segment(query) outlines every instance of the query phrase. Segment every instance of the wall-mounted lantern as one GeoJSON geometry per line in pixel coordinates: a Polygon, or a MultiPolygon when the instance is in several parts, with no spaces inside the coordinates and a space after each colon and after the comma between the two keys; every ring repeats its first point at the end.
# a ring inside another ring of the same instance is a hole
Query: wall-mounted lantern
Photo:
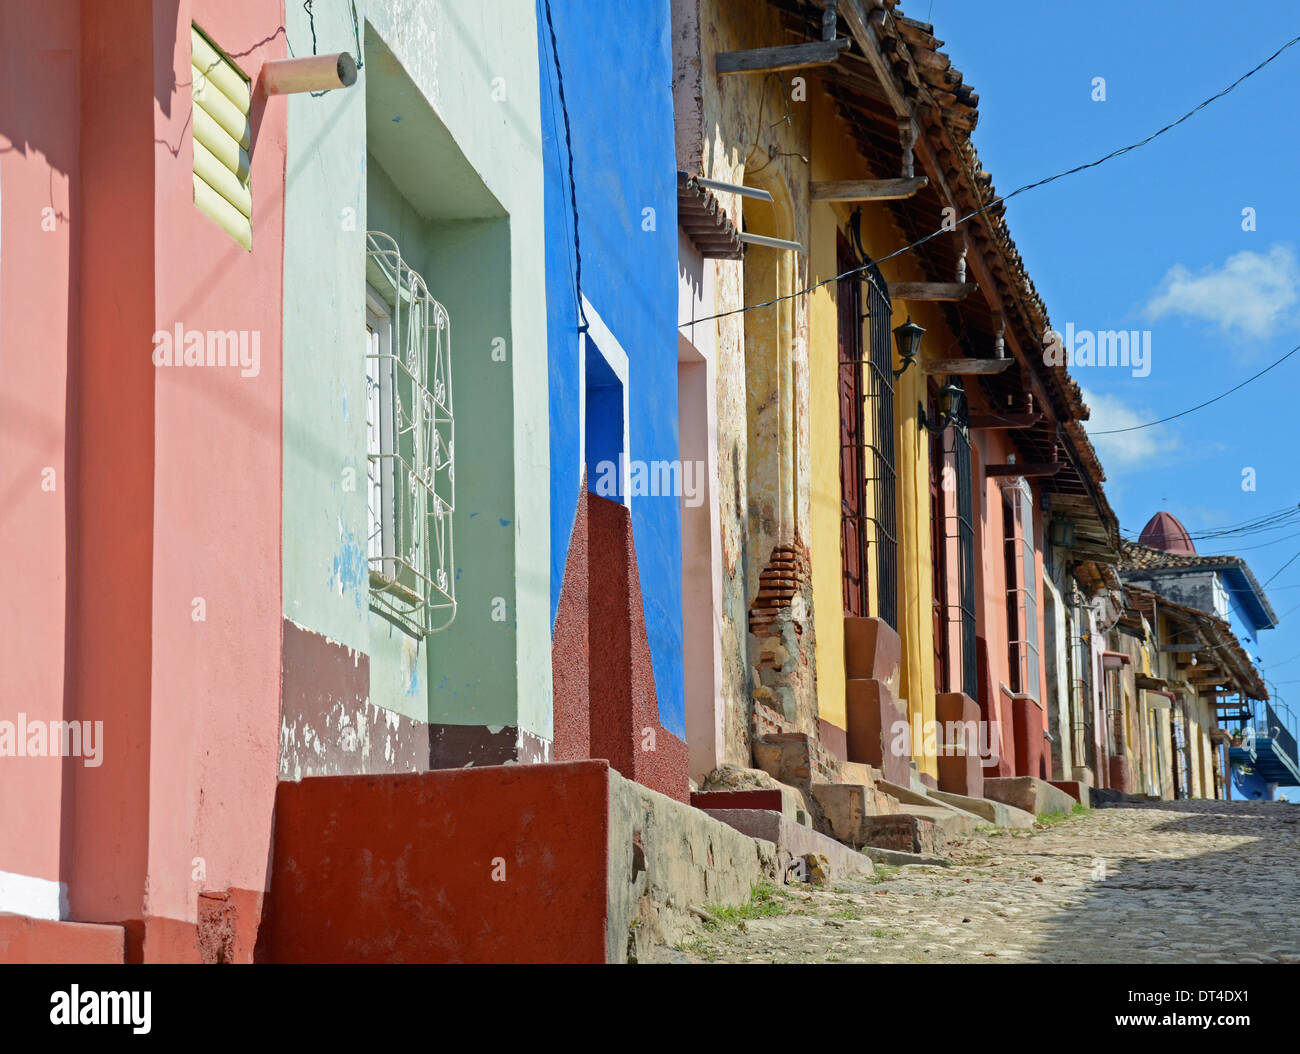
{"type": "Polygon", "coordinates": [[[893,331],[899,356],[902,361],[902,365],[900,369],[894,371],[894,378],[899,377],[910,366],[914,363],[920,351],[921,339],[925,332],[923,328],[913,323],[909,316],[906,321],[893,331]]]}
{"type": "Polygon", "coordinates": [[[1053,520],[1050,525],[1049,534],[1049,540],[1052,545],[1064,548],[1072,548],[1075,544],[1075,524],[1068,520],[1053,520]]]}
{"type": "Polygon", "coordinates": [[[962,420],[965,395],[964,389],[955,378],[950,377],[939,393],[938,403],[939,413],[937,422],[930,422],[923,404],[918,403],[918,424],[929,431],[937,434],[943,432],[949,425],[962,420]]]}

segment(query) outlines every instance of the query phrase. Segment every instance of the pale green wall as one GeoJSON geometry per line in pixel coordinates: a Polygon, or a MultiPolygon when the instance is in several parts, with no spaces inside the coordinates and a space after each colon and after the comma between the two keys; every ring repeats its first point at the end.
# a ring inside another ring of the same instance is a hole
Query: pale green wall
{"type": "MultiPolygon", "coordinates": [[[[367,58],[356,87],[317,98],[291,97],[286,234],[284,560],[285,616],[370,655],[372,702],[412,717],[450,723],[516,725],[547,740],[551,739],[545,315],[542,187],[535,24],[532,2],[414,4],[391,1],[356,5],[366,22],[367,58]],[[364,313],[364,230],[390,233],[451,315],[457,465],[454,531],[459,611],[453,625],[415,648],[409,637],[367,609],[365,575],[365,379],[360,347],[364,313]],[[339,211],[356,208],[356,231],[341,230],[339,211]],[[505,338],[507,362],[492,361],[493,339],[505,338]],[[343,491],[343,467],[355,467],[356,490],[343,491]],[[495,596],[505,600],[506,622],[490,618],[495,596]],[[366,76],[376,77],[367,101],[366,76]]],[[[316,27],[320,51],[354,48],[345,4],[337,11],[317,10],[316,27]]],[[[287,5],[289,40],[297,55],[311,50],[301,5],[287,5]]]]}
{"type": "MultiPolygon", "coordinates": [[[[288,151],[286,160],[283,403],[284,450],[282,579],[285,617],[363,653],[369,650],[369,622],[365,570],[365,374],[358,366],[360,334],[344,320],[364,318],[365,157],[364,75],[353,88],[320,96],[292,95],[282,101],[288,108],[288,151]],[[354,489],[345,490],[345,470],[352,470],[354,489]]],[[[348,46],[353,34],[346,5],[322,5],[316,16],[317,38],[338,50],[348,46]]],[[[295,54],[311,53],[311,37],[301,4],[286,4],[288,42],[295,54]]]]}

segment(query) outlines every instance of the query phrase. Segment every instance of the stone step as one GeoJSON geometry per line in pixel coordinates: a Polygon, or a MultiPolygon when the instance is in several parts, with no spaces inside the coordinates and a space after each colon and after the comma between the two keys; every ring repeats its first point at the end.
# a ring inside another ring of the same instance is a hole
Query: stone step
{"type": "Polygon", "coordinates": [[[863,818],[857,837],[861,839],[860,844],[866,852],[868,847],[930,857],[943,856],[947,839],[940,825],[922,816],[900,813],[863,818]]]}
{"type": "Polygon", "coordinates": [[[983,820],[1001,827],[1024,828],[1031,828],[1036,820],[1036,816],[1022,810],[995,800],[976,798],[940,791],[930,791],[930,798],[978,816],[983,820]]]}
{"type": "Polygon", "coordinates": [[[812,827],[812,821],[802,795],[797,789],[781,785],[766,789],[758,788],[729,790],[696,791],[691,793],[691,806],[708,812],[745,810],[777,812],[796,824],[812,827]]]}
{"type": "Polygon", "coordinates": [[[852,784],[857,784],[868,787],[875,787],[882,778],[879,772],[868,764],[859,762],[840,762],[840,782],[852,784]]]}
{"type": "Polygon", "coordinates": [[[931,805],[901,804],[897,813],[931,821],[941,829],[946,837],[953,838],[971,836],[982,821],[978,816],[942,804],[936,803],[931,805]]]}
{"type": "Polygon", "coordinates": [[[988,778],[984,779],[984,794],[987,799],[999,801],[1037,816],[1044,813],[1071,812],[1077,802],[1070,794],[1037,777],[1023,776],[1017,777],[988,778]]]}
{"type": "Polygon", "coordinates": [[[753,838],[769,841],[776,844],[780,874],[785,875],[787,881],[792,881],[791,868],[797,866],[795,861],[805,861],[804,874],[811,877],[812,869],[808,867],[806,858],[814,854],[825,860],[827,881],[834,882],[846,878],[869,877],[875,873],[872,860],[832,838],[793,821],[779,812],[748,809],[706,809],[708,815],[753,838]]]}
{"type": "Polygon", "coordinates": [[[821,812],[820,829],[845,844],[858,846],[869,843],[863,837],[864,824],[872,817],[893,814],[898,806],[897,801],[874,787],[852,784],[818,782],[811,785],[811,793],[821,812]]]}
{"type": "MultiPolygon", "coordinates": [[[[984,805],[989,805],[980,799],[967,798],[959,795],[946,795],[920,782],[919,777],[910,790],[882,780],[880,789],[898,800],[904,812],[912,806],[935,807],[946,809],[957,815],[971,819],[977,824],[988,822],[987,815],[992,809],[979,810],[968,807],[961,802],[979,802],[984,805]]],[[[1010,807],[999,805],[1003,810],[1010,807]]]]}
{"type": "Polygon", "coordinates": [[[929,866],[952,867],[953,861],[945,856],[910,852],[870,846],[863,846],[860,852],[875,863],[893,866],[929,866]]]}
{"type": "Polygon", "coordinates": [[[1050,784],[1070,795],[1084,805],[1088,805],[1090,800],[1089,785],[1081,781],[1075,780],[1051,780],[1050,784]]]}
{"type": "Polygon", "coordinates": [[[879,789],[898,800],[901,804],[932,805],[937,804],[930,799],[927,788],[917,780],[909,787],[902,786],[889,780],[882,780],[879,784],[879,789]]]}

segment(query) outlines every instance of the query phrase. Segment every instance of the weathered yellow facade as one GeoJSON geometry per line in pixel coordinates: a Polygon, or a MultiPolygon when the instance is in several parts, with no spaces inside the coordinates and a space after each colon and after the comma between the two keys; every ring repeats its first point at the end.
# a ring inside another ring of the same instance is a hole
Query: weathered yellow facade
{"type": "MultiPolygon", "coordinates": [[[[817,286],[810,299],[811,533],[814,622],[816,627],[818,704],[823,719],[845,727],[844,609],[842,596],[839,365],[836,266],[837,232],[847,231],[854,204],[822,201],[811,203],[810,278],[817,286]]],[[[916,407],[927,399],[925,376],[918,362],[895,380],[895,466],[897,473],[896,508],[898,538],[897,629],[902,640],[901,692],[911,722],[935,720],[934,636],[931,603],[932,577],[928,480],[930,472],[928,434],[918,424],[916,407]]],[[[835,113],[831,100],[814,76],[808,84],[814,143],[809,175],[814,182],[893,178],[899,173],[877,170],[858,152],[857,142],[835,113]]],[[[885,202],[862,203],[861,232],[863,247],[877,261],[908,243],[885,202]]],[[[926,329],[921,354],[930,357],[956,340],[935,304],[895,302],[890,330],[909,318],[926,329]]],[[[886,281],[923,280],[914,257],[905,255],[880,265],[886,281]]],[[[913,753],[920,771],[937,777],[935,757],[913,753]]],[[[924,742],[913,743],[914,751],[924,751],[924,742]]]]}

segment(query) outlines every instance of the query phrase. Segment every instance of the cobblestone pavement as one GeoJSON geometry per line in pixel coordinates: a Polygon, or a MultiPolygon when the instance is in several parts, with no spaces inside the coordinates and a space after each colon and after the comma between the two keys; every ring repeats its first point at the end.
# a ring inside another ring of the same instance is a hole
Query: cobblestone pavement
{"type": "Polygon", "coordinates": [[[663,962],[879,962],[1300,963],[1300,804],[1188,801],[1094,810],[1033,831],[986,830],[952,847],[953,867],[881,867],[875,880],[839,884],[833,889],[787,886],[739,913],[723,913],[676,949],[664,949],[663,962]]]}

